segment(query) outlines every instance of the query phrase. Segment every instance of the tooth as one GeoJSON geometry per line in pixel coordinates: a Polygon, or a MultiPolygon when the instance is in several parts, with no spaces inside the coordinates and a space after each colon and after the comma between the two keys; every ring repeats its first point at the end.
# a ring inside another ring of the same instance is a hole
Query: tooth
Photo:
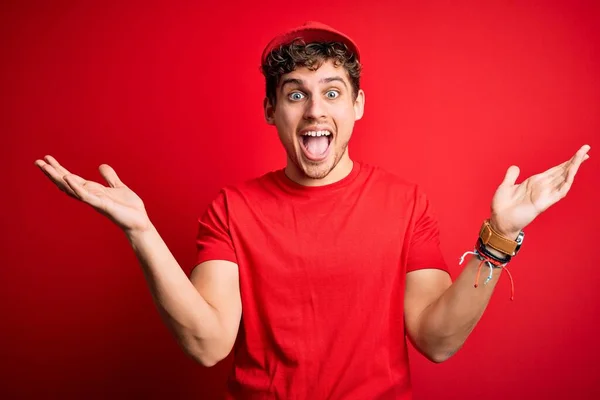
{"type": "Polygon", "coordinates": [[[317,131],[308,131],[303,134],[303,136],[310,136],[314,137],[325,136],[329,136],[333,135],[327,130],[321,130],[317,131]]]}

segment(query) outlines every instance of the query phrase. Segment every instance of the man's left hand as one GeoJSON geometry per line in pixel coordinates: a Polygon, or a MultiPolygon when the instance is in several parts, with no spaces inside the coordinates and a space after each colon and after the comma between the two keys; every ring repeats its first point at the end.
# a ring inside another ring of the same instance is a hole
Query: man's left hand
{"type": "Polygon", "coordinates": [[[520,231],[537,217],[541,213],[566,196],[570,189],[580,165],[590,157],[587,153],[590,149],[590,145],[583,145],[572,158],[542,173],[534,175],[519,184],[515,184],[520,171],[518,167],[514,165],[509,167],[503,181],[492,198],[490,222],[493,228],[502,235],[511,239],[516,239],[520,231]]]}

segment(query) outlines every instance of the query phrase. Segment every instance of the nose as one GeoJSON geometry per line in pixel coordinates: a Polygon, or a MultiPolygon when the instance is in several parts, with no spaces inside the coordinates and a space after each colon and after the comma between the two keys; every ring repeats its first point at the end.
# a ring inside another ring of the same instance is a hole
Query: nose
{"type": "Polygon", "coordinates": [[[326,115],[326,106],[325,101],[318,96],[312,96],[309,101],[305,102],[305,107],[304,118],[308,120],[318,120],[323,119],[326,115]]]}

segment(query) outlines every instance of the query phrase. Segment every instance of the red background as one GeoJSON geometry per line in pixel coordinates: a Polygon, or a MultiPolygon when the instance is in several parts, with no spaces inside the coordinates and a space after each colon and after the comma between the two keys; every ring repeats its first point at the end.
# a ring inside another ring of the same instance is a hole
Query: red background
{"type": "Polygon", "coordinates": [[[0,398],[48,398],[139,397],[216,399],[223,388],[232,358],[209,370],[186,359],[159,319],[134,256],[124,236],[107,219],[58,191],[32,163],[48,153],[86,179],[102,180],[96,168],[106,162],[143,198],[152,219],[182,267],[188,271],[194,263],[196,219],[220,188],[283,166],[286,158],[274,130],[262,121],[263,81],[258,69],[261,49],[276,32],[315,18],[350,34],[362,48],[367,114],[358,124],[350,147],[353,158],[375,163],[423,185],[435,205],[441,226],[443,251],[455,277],[461,271],[457,259],[473,245],[481,221],[488,216],[490,200],[510,163],[521,167],[521,180],[568,159],[583,143],[592,145],[591,158],[584,163],[568,196],[529,225],[524,248],[510,268],[516,281],[516,301],[510,302],[507,276],[500,282],[487,311],[462,350],[444,364],[434,365],[411,350],[415,399],[461,398],[465,399],[600,398],[600,376],[598,238],[600,103],[600,8],[597,2],[437,2],[319,1],[287,2],[269,0],[249,3],[47,2],[3,2],[0,10],[1,78],[2,230],[0,280],[0,398]]]}

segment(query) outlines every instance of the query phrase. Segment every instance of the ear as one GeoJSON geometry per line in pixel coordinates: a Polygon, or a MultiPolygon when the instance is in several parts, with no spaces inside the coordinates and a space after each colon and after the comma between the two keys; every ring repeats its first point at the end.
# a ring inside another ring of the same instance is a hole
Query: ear
{"type": "Polygon", "coordinates": [[[355,121],[360,120],[363,116],[364,114],[365,98],[364,90],[360,89],[354,102],[355,121]]]}
{"type": "Polygon", "coordinates": [[[274,125],[274,108],[275,108],[271,103],[267,96],[265,97],[263,102],[264,112],[266,122],[270,125],[274,125]]]}

